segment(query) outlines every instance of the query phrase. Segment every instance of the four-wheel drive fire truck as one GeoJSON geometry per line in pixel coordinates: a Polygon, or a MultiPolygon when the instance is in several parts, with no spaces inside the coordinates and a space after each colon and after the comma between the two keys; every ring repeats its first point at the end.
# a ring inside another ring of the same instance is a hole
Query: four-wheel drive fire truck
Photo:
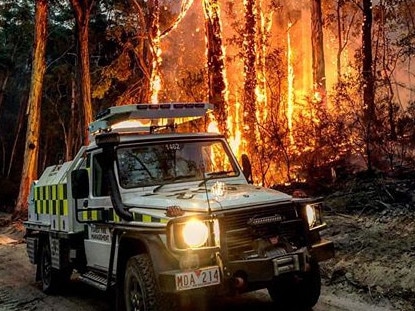
{"type": "Polygon", "coordinates": [[[320,238],[320,232],[326,226],[322,219],[322,200],[298,198],[273,190],[250,184],[223,136],[216,133],[195,133],[191,131],[197,118],[202,117],[213,108],[209,103],[169,103],[164,104],[143,104],[112,107],[99,114],[96,121],[90,124],[90,144],[81,148],[73,160],[47,168],[33,185],[30,194],[28,219],[25,223],[28,255],[32,263],[37,265],[36,279],[42,282],[44,293],[54,293],[73,277],[102,290],[114,290],[117,310],[166,310],[172,308],[172,301],[179,301],[180,295],[225,295],[267,288],[272,299],[278,304],[299,307],[310,307],[316,303],[320,294],[320,275],[318,262],[334,256],[333,243],[320,238]],[[190,118],[194,121],[177,125],[190,118]]]}

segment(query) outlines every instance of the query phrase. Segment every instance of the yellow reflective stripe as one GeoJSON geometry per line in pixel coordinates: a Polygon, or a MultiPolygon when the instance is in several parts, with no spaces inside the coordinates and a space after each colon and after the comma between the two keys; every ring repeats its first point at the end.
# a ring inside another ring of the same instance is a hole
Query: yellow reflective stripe
{"type": "Polygon", "coordinates": [[[63,215],[68,215],[67,186],[66,184],[53,184],[55,185],[41,186],[35,186],[34,191],[34,201],[36,209],[36,213],[40,214],[63,215]]]}
{"type": "Polygon", "coordinates": [[[68,200],[64,200],[63,203],[63,215],[67,216],[68,214],[68,200]]]}
{"type": "Polygon", "coordinates": [[[141,221],[146,222],[152,222],[152,217],[148,215],[142,215],[142,219],[144,219],[141,221]]]}

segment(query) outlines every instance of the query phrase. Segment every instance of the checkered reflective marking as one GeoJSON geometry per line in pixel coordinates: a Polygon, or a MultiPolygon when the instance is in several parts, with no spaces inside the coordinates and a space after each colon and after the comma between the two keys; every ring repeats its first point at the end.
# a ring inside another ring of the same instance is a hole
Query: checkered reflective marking
{"type": "MultiPolygon", "coordinates": [[[[147,223],[167,223],[169,219],[157,217],[149,215],[136,213],[133,213],[133,221],[135,221],[147,223]]],[[[101,210],[97,210],[90,209],[86,210],[81,211],[81,219],[85,221],[98,221],[103,220],[103,211],[101,210]]],[[[120,222],[120,219],[118,215],[116,215],[113,209],[109,209],[108,212],[108,221],[116,222],[120,222]]]]}
{"type": "Polygon", "coordinates": [[[40,214],[61,215],[68,216],[67,184],[66,183],[64,184],[59,184],[43,186],[35,186],[34,191],[34,198],[36,210],[36,214],[40,214]]]}

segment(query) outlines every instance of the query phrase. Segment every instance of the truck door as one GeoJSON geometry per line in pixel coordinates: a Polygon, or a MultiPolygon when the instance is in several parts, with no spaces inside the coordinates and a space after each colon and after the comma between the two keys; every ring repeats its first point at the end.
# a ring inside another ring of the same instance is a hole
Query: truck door
{"type": "Polygon", "coordinates": [[[87,266],[104,271],[108,269],[110,259],[111,247],[111,224],[116,221],[109,193],[109,186],[105,177],[102,163],[105,155],[100,150],[91,154],[89,159],[90,167],[90,186],[91,192],[86,205],[82,214],[83,219],[87,224],[87,239],[85,239],[85,247],[87,266]]]}

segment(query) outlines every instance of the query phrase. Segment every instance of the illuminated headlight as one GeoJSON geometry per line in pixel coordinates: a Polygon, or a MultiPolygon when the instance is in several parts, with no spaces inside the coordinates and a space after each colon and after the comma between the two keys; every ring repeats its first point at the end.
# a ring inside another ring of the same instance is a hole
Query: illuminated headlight
{"type": "Polygon", "coordinates": [[[220,244],[219,237],[220,237],[218,220],[213,218],[210,216],[202,215],[204,216],[188,217],[178,217],[170,221],[167,226],[167,239],[169,247],[174,251],[181,252],[190,249],[200,249],[217,248],[220,244]]]}
{"type": "Polygon", "coordinates": [[[308,224],[310,228],[315,226],[317,221],[317,217],[315,208],[314,207],[314,206],[308,204],[308,205],[305,206],[306,211],[306,215],[308,223],[308,224]]]}
{"type": "Polygon", "coordinates": [[[182,232],[184,241],[188,246],[190,248],[195,248],[199,247],[203,245],[207,242],[209,235],[209,229],[206,223],[199,220],[191,220],[187,222],[184,224],[182,232]]]}
{"type": "Polygon", "coordinates": [[[309,228],[312,229],[320,226],[325,224],[324,223],[322,217],[322,204],[323,203],[320,202],[316,203],[311,203],[304,206],[304,218],[307,220],[309,228]]]}

